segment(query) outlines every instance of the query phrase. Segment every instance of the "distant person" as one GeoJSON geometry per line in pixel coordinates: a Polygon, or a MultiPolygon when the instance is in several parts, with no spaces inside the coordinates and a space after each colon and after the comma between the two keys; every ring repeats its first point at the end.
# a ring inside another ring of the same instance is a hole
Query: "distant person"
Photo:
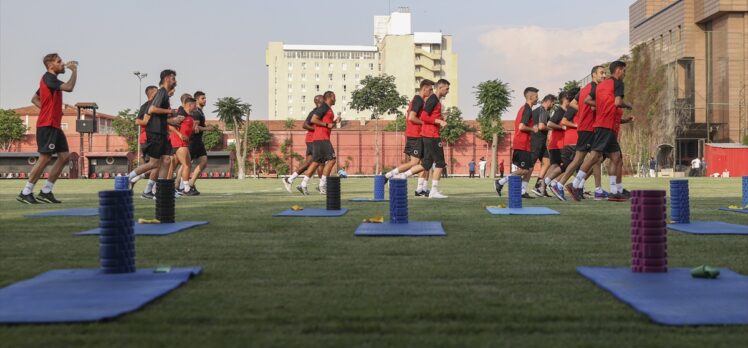
{"type": "Polygon", "coordinates": [[[71,61],[65,64],[57,53],[46,54],[43,60],[46,71],[39,82],[39,88],[32,98],[32,103],[40,109],[36,125],[36,138],[39,156],[30,174],[28,181],[17,198],[19,202],[27,204],[40,204],[32,193],[35,185],[52,159],[52,154],[57,154],[58,158],[51,170],[47,181],[37,196],[38,200],[47,203],[61,203],[52,193],[53,187],[64,167],[68,164],[69,150],[66,137],[61,128],[61,123],[63,112],[62,92],[72,92],[76,84],[77,78],[77,62],[71,61]],[[68,81],[64,83],[58,79],[58,75],[65,73],[66,68],[71,70],[71,75],[68,81]]]}
{"type": "Polygon", "coordinates": [[[691,162],[691,171],[689,175],[690,176],[698,176],[700,175],[701,163],[700,159],[697,157],[698,158],[694,158],[691,162]]]}
{"type": "Polygon", "coordinates": [[[347,178],[348,176],[347,172],[343,166],[342,168],[340,168],[338,172],[338,176],[342,178],[347,178]]]}
{"type": "Polygon", "coordinates": [[[485,178],[486,176],[486,168],[487,162],[484,157],[481,157],[479,161],[479,166],[480,174],[479,174],[481,178],[485,178]]]}
{"type": "Polygon", "coordinates": [[[475,164],[474,160],[471,160],[468,164],[469,174],[469,178],[474,178],[475,176],[476,162],[475,164]]]}
{"type": "Polygon", "coordinates": [[[707,163],[706,162],[704,158],[702,158],[701,161],[701,176],[706,176],[707,163]]]}
{"type": "Polygon", "coordinates": [[[656,166],[657,164],[654,158],[652,157],[650,157],[649,166],[649,177],[654,178],[656,174],[656,166]]]}

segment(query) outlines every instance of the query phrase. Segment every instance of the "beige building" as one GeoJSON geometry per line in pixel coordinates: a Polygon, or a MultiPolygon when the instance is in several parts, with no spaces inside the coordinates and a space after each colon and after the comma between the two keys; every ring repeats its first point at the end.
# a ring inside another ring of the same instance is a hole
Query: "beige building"
{"type": "Polygon", "coordinates": [[[409,98],[417,92],[418,86],[423,79],[437,80],[443,77],[451,82],[451,93],[443,100],[444,107],[457,106],[459,85],[457,70],[457,55],[452,52],[452,37],[436,32],[411,32],[411,15],[407,9],[401,9],[388,16],[375,16],[374,21],[374,45],[368,46],[334,45],[291,45],[280,42],[270,42],[266,51],[266,64],[268,68],[268,99],[269,119],[304,119],[312,108],[314,96],[328,90],[336,91],[337,101],[336,112],[346,119],[370,119],[368,112],[359,113],[348,109],[352,91],[360,87],[360,81],[369,75],[389,74],[395,77],[398,91],[409,98]]]}
{"type": "Polygon", "coordinates": [[[666,66],[674,87],[670,97],[675,112],[686,112],[691,122],[689,129],[678,136],[676,147],[681,159],[686,158],[702,157],[703,142],[741,142],[746,133],[746,84],[748,77],[748,0],[637,0],[630,8],[630,43],[632,47],[644,43],[653,43],[655,55],[666,66]]]}

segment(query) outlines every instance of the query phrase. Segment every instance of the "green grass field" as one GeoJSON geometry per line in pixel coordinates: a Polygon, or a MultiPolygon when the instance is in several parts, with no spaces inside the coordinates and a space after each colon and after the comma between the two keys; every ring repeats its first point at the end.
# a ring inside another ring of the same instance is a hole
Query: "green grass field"
{"type": "MultiPolygon", "coordinates": [[[[278,180],[199,181],[201,196],[177,200],[177,220],[208,220],[211,224],[167,237],[142,237],[137,239],[137,267],[201,265],[205,272],[172,293],[137,311],[110,322],[68,325],[0,326],[0,347],[169,346],[427,346],[479,347],[484,346],[601,346],[740,347],[748,343],[748,327],[673,328],[656,325],[575,273],[575,266],[628,266],[630,257],[629,204],[591,201],[562,203],[554,199],[535,200],[524,204],[548,206],[562,213],[556,217],[503,217],[487,215],[483,206],[499,204],[491,180],[449,178],[441,184],[449,200],[410,199],[410,220],[441,220],[449,236],[445,238],[355,238],[352,233],[365,217],[388,214],[388,204],[342,203],[351,211],[341,219],[283,219],[270,216],[295,204],[324,207],[324,197],[316,194],[309,197],[286,193],[278,180]]],[[[54,207],[21,205],[14,200],[22,186],[22,181],[0,181],[1,230],[0,255],[0,288],[54,268],[97,268],[98,238],[71,235],[97,226],[97,217],[25,219],[22,215],[54,207]]],[[[708,264],[748,274],[748,236],[697,236],[669,233],[669,261],[671,268],[708,264]]],[[[696,179],[691,181],[691,218],[748,224],[746,215],[716,211],[718,207],[740,203],[740,179],[696,179]]],[[[77,181],[59,181],[54,193],[65,203],[53,208],[96,207],[96,191],[113,187],[113,180],[77,181]]],[[[372,179],[343,179],[344,199],[371,196],[372,179]]],[[[627,189],[666,189],[667,179],[626,179],[627,189]]],[[[153,217],[153,202],[137,198],[136,216],[153,217]]]]}

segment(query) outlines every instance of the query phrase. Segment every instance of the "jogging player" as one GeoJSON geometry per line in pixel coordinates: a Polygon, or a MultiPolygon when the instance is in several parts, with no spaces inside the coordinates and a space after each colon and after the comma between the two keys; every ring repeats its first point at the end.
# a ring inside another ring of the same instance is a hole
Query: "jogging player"
{"type": "Polygon", "coordinates": [[[538,89],[533,87],[529,87],[524,90],[525,103],[519,110],[515,120],[515,132],[513,140],[513,148],[512,162],[518,169],[507,176],[495,181],[496,191],[501,197],[503,187],[508,181],[510,176],[522,176],[522,197],[526,199],[533,199],[527,192],[528,185],[530,180],[534,163],[531,151],[531,134],[537,132],[538,128],[533,124],[532,111],[532,107],[538,103],[538,89]]]}
{"type": "Polygon", "coordinates": [[[170,141],[175,154],[172,160],[172,167],[176,166],[177,162],[180,166],[178,180],[182,179],[179,188],[181,194],[190,196],[195,194],[191,190],[189,179],[191,172],[191,160],[189,148],[190,141],[194,131],[195,123],[192,114],[196,107],[196,101],[189,93],[182,101],[182,108],[178,111],[178,115],[185,116],[179,126],[169,125],[170,131],[170,141]]]}
{"type": "MultiPolygon", "coordinates": [[[[151,85],[144,90],[148,100],[140,107],[135,123],[141,127],[141,131],[139,137],[139,141],[141,148],[143,163],[147,163],[149,158],[143,150],[143,147],[146,142],[146,126],[150,117],[148,114],[148,119],[145,119],[153,99],[158,89],[158,87],[151,85]]],[[[145,199],[155,199],[155,196],[153,192],[158,175],[158,170],[151,170],[151,171],[141,174],[141,177],[149,176],[149,179],[141,197],[145,199]]]]}
{"type": "Polygon", "coordinates": [[[553,115],[549,121],[548,126],[551,130],[551,134],[548,145],[550,161],[550,168],[543,179],[546,186],[546,188],[555,186],[557,177],[562,174],[565,169],[562,153],[564,147],[564,143],[566,128],[562,123],[565,115],[568,111],[571,98],[568,92],[563,92],[559,94],[560,104],[554,111],[553,115]]]}
{"type": "Polygon", "coordinates": [[[307,187],[309,179],[317,169],[318,166],[322,165],[324,169],[320,181],[320,192],[326,195],[326,181],[336,163],[336,155],[330,139],[332,129],[341,119],[334,114],[332,107],[336,102],[335,92],[327,91],[323,94],[323,102],[318,108],[314,110],[311,121],[315,129],[313,137],[313,158],[314,162],[308,167],[301,184],[301,190],[303,194],[308,195],[307,187]]]}
{"type": "Polygon", "coordinates": [[[551,165],[549,157],[549,153],[547,144],[549,131],[548,124],[550,117],[549,113],[555,104],[557,100],[556,96],[548,94],[544,97],[541,103],[541,107],[536,108],[533,112],[533,124],[537,126],[537,131],[531,135],[531,153],[532,151],[531,167],[534,167],[535,163],[539,160],[541,161],[541,172],[537,178],[536,183],[532,191],[537,197],[550,197],[546,190],[546,186],[543,180],[551,165]]]}
{"type": "MultiPolygon", "coordinates": [[[[305,137],[306,149],[306,155],[305,162],[294,172],[288,177],[281,178],[285,188],[289,193],[292,192],[291,188],[295,179],[301,174],[305,173],[309,166],[314,162],[313,157],[314,125],[310,122],[316,109],[323,103],[323,95],[316,95],[314,98],[315,107],[309,113],[302,126],[307,132],[305,137]]],[[[318,167],[317,172],[320,177],[322,176],[322,167],[318,167]]],[[[300,185],[296,187],[302,194],[304,193],[300,185]]]]}
{"type": "Polygon", "coordinates": [[[196,91],[193,96],[196,102],[196,107],[192,113],[192,117],[195,123],[193,133],[190,139],[189,147],[190,157],[196,164],[190,178],[189,183],[190,188],[193,195],[198,195],[201,193],[196,188],[195,183],[207,166],[208,159],[207,152],[203,139],[203,132],[210,129],[206,126],[206,119],[203,110],[207,102],[205,93],[201,91],[196,91]]]}

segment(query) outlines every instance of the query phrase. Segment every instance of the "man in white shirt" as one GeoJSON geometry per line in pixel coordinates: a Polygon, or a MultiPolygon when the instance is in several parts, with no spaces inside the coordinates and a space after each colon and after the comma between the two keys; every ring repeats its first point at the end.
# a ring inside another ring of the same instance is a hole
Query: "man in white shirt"
{"type": "Polygon", "coordinates": [[[699,158],[697,157],[698,158],[694,158],[691,162],[691,171],[690,176],[699,176],[700,172],[701,162],[699,158]]]}
{"type": "Polygon", "coordinates": [[[484,157],[481,157],[479,163],[480,178],[485,178],[486,176],[486,166],[487,162],[484,157]]]}

